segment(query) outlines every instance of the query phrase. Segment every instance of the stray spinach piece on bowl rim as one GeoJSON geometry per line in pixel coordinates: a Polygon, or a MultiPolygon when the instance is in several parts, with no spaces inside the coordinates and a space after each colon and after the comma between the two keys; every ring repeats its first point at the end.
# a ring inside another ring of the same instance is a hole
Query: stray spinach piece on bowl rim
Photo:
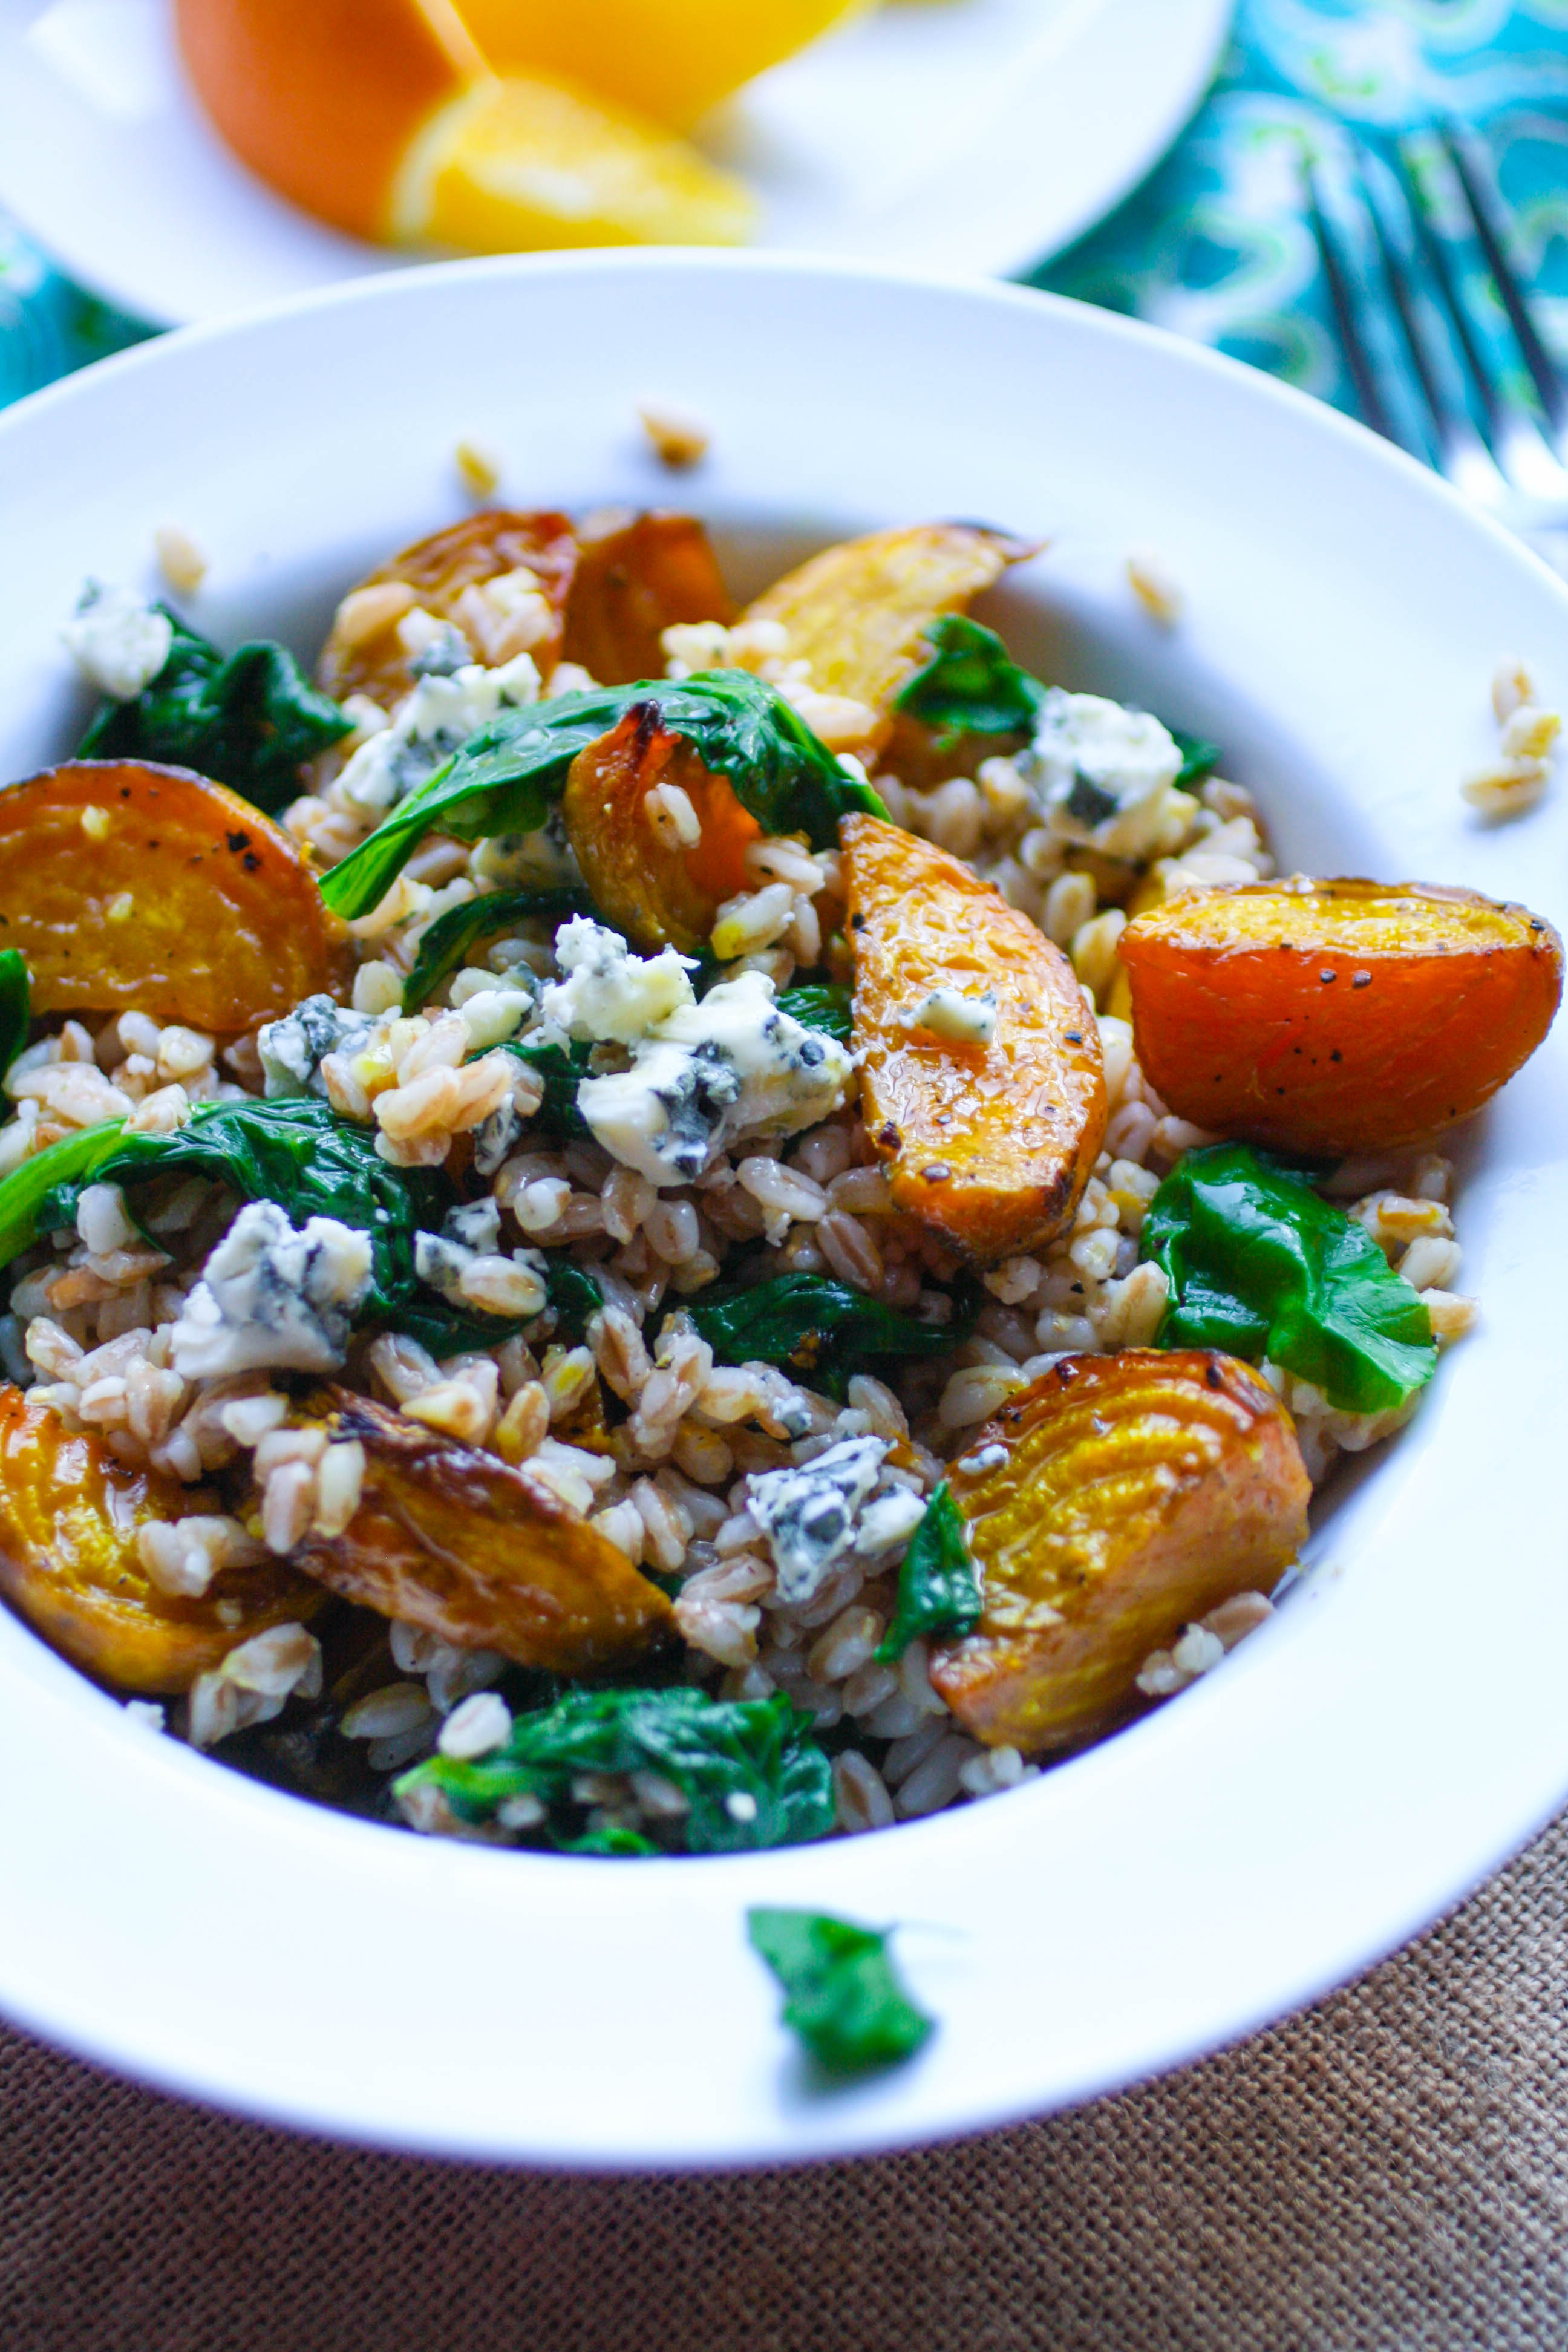
{"type": "Polygon", "coordinates": [[[268,814],[276,814],[300,793],[300,766],[353,730],[354,723],[334,701],[316,689],[292,654],[273,641],[247,642],[227,657],[163,605],[157,606],[174,629],[171,649],[159,673],[131,700],[106,699],[99,708],[76,752],[82,759],[137,759],[186,768],[226,785],[268,814]]]}
{"type": "Polygon", "coordinates": [[[919,2051],[934,2029],[934,2021],[914,2006],[899,1979],[887,1951],[888,1936],[833,1916],[790,1908],[755,1906],[747,1911],[748,1941],[773,1973],[786,1996],[781,2017],[826,2074],[848,2077],[906,2061],[919,2051]]]}
{"type": "Polygon", "coordinates": [[[659,680],[574,694],[503,711],[479,732],[322,879],[322,895],[332,910],[353,920],[376,906],[424,835],[435,828],[468,844],[498,834],[527,834],[542,826],[577,754],[608,732],[634,708],[651,709],[658,725],[686,740],[711,772],[722,774],[766,834],[805,832],[814,848],[837,847],[838,818],[853,809],[886,816],[881,800],[868,784],[851,776],[775,688],[746,671],[700,672],[679,683],[659,680]]]}
{"type": "Polygon", "coordinates": [[[1428,1312],[1419,1297],[1393,1269],[1366,1229],[1313,1191],[1305,1175],[1240,1144],[1217,1144],[1189,1152],[1155,1192],[1142,1230],[1142,1256],[1162,1265],[1171,1294],[1157,1339],[1162,1347],[1215,1349],[1255,1362],[1266,1359],[1320,1388],[1334,1410],[1372,1414],[1402,1407],[1430,1379],[1437,1358],[1428,1312]]]}
{"type": "Polygon", "coordinates": [[[931,1633],[967,1634],[974,1630],[984,1611],[980,1579],[968,1549],[963,1517],[945,1480],[931,1493],[924,1516],[913,1534],[900,1570],[896,1611],[885,1636],[873,1655],[881,1664],[895,1664],[913,1639],[931,1633]]]}
{"type": "Polygon", "coordinates": [[[551,1810],[568,1802],[574,1775],[655,1770],[674,1784],[689,1802],[679,1824],[686,1850],[695,1853],[751,1850],[814,1841],[829,1833],[836,1818],[829,1760],[811,1737],[811,1717],[796,1710],[783,1692],[757,1701],[720,1701],[693,1687],[679,1685],[654,1689],[571,1689],[548,1707],[515,1717],[508,1740],[487,1756],[470,1761],[434,1756],[395,1784],[399,1801],[424,1790],[437,1790],[459,1818],[471,1823],[489,1820],[508,1799],[531,1795],[551,1810]]]}
{"type": "MultiPolygon", "coordinates": [[[[1047,696],[1047,688],[1012,659],[1000,635],[964,615],[943,615],[925,632],[932,656],[907,683],[896,698],[896,709],[952,740],[964,733],[998,734],[1032,731],[1047,696]]],[[[1216,768],[1223,754],[1218,744],[1167,724],[1167,730],[1183,756],[1175,784],[1184,790],[1205,780],[1216,768]]],[[[1097,814],[1080,811],[1093,823],[1097,814]]]]}
{"type": "Polygon", "coordinates": [[[18,950],[0,950],[0,1077],[5,1075],[26,1044],[31,1005],[31,983],[25,958],[18,950]]]}
{"type": "Polygon", "coordinates": [[[403,1008],[405,1016],[417,1013],[445,981],[459,968],[470,949],[480,941],[500,938],[520,921],[540,918],[558,922],[584,915],[602,922],[590,894],[579,886],[496,890],[447,909],[426,927],[404,987],[403,1008]]]}
{"type": "Polygon", "coordinates": [[[818,1371],[875,1357],[916,1358],[942,1352],[964,1335],[963,1302],[955,1297],[953,1320],[942,1326],[927,1324],[872,1299],[846,1284],[820,1274],[795,1271],[752,1285],[715,1285],[697,1294],[687,1306],[698,1331],[723,1363],[763,1360],[803,1372],[818,1371]]]}

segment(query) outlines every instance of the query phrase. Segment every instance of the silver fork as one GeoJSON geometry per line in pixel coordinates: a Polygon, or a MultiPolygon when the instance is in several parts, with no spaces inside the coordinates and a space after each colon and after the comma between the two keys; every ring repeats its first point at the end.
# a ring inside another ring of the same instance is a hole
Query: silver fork
{"type": "Polygon", "coordinates": [[[1559,570],[1568,571],[1568,391],[1539,332],[1480,171],[1458,126],[1447,122],[1437,133],[1486,262],[1497,297],[1540,404],[1540,415],[1515,395],[1488,359],[1486,342],[1468,308],[1450,249],[1436,228],[1405,151],[1397,146],[1384,158],[1407,237],[1399,236],[1363,161],[1356,164],[1352,184],[1368,221],[1381,274],[1430,446],[1410,433],[1386,393],[1376,353],[1377,333],[1361,281],[1351,267],[1317,167],[1305,166],[1307,205],[1340,341],[1364,422],[1437,469],[1468,499],[1526,538],[1559,570]],[[1405,247],[1406,241],[1447,323],[1447,334],[1436,323],[1405,247]],[[1479,422],[1465,394],[1468,383],[1479,422]]]}

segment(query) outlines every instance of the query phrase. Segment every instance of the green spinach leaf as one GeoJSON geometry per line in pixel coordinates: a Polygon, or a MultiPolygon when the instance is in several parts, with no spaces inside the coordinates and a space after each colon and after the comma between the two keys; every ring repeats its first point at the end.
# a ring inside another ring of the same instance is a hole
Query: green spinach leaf
{"type": "Polygon", "coordinates": [[[871,1358],[911,1359],[942,1353],[964,1335],[962,1310],[945,1326],[926,1324],[869,1298],[849,1286],[817,1273],[792,1272],[750,1286],[714,1286],[688,1302],[693,1321],[720,1360],[732,1364],[763,1360],[804,1373],[815,1372],[829,1357],[840,1365],[871,1358]]]}
{"type": "Polygon", "coordinates": [[[30,1015],[30,976],[23,955],[16,950],[0,950],[0,1077],[5,1074],[26,1045],[30,1015]]]}
{"type": "Polygon", "coordinates": [[[900,1568],[895,1615],[875,1655],[881,1664],[895,1663],[913,1638],[931,1633],[968,1634],[979,1623],[984,1607],[981,1583],[966,1541],[962,1515],[944,1480],[931,1495],[924,1517],[912,1538],[900,1568]]]}
{"type": "Polygon", "coordinates": [[[785,989],[777,999],[778,1009],[808,1028],[828,1034],[841,1043],[849,1044],[852,1032],[851,995],[848,988],[834,983],[814,983],[785,989]]]}
{"type": "MultiPolygon", "coordinates": [[[[397,1302],[394,1312],[396,1328],[426,1348],[439,1361],[470,1348],[488,1349],[529,1328],[535,1317],[508,1317],[457,1305],[424,1288],[397,1302]]],[[[558,1334],[574,1340],[581,1339],[589,1318],[603,1305],[603,1290],[592,1273],[559,1250],[545,1251],[548,1305],[556,1311],[558,1334]]]]}
{"type": "Polygon", "coordinates": [[[782,2017],[826,2074],[850,2076],[908,2060],[924,2044],[935,2023],[911,2002],[894,1971],[887,1951],[888,1937],[832,1916],[794,1909],[756,1906],[747,1911],[748,1936],[752,1946],[773,1973],[786,1996],[782,2017]]]}
{"type": "Polygon", "coordinates": [[[571,1690],[547,1708],[517,1717],[505,1746],[475,1762],[435,1756],[398,1781],[397,1791],[434,1785],[464,1821],[484,1821],[509,1797],[530,1793],[553,1808],[569,1800],[572,1779],[581,1772],[658,1771],[682,1791],[689,1806],[682,1820],[685,1845],[692,1853],[731,1852],[807,1842],[826,1835],[834,1824],[834,1803],[828,1759],[810,1736],[810,1717],[797,1712],[782,1692],[762,1700],[721,1702],[687,1685],[659,1689],[571,1690]]]}
{"type": "Polygon", "coordinates": [[[1390,1268],[1381,1249],[1365,1229],[1312,1191],[1302,1176],[1239,1144],[1221,1144],[1189,1152],[1156,1192],[1142,1231],[1142,1255],[1163,1266],[1172,1289],[1158,1343],[1170,1348],[1213,1348],[1256,1361],[1266,1358],[1318,1386],[1337,1410],[1373,1413],[1403,1405],[1431,1376],[1437,1358],[1428,1314],[1418,1295],[1390,1268]]]}
{"type": "MultiPolygon", "coordinates": [[[[1032,731],[1047,689],[1012,660],[1000,636],[965,616],[946,615],[934,622],[925,633],[933,656],[908,682],[896,699],[897,709],[950,738],[963,733],[994,734],[1032,731]]],[[[1175,783],[1184,790],[1211,775],[1223,756],[1220,746],[1180,729],[1166,727],[1183,757],[1175,783]]]]}
{"type": "Polygon", "coordinates": [[[78,747],[80,758],[141,759],[185,767],[232,788],[266,813],[275,814],[300,793],[300,766],[353,730],[353,723],[335,702],[317,690],[289,651],[270,641],[247,642],[228,657],[161,606],[174,629],[170,653],[158,675],[131,701],[105,700],[78,747]]]}
{"type": "Polygon", "coordinates": [[[172,1173],[196,1174],[226,1186],[246,1201],[267,1200],[281,1207],[296,1225],[319,1213],[371,1235],[374,1281],[363,1312],[367,1318],[392,1319],[416,1291],[412,1244],[416,1229],[436,1230],[453,1194],[442,1171],[393,1168],[375,1152],[374,1131],[342,1118],[314,1097],[197,1105],[184,1126],[169,1133],[119,1133],[79,1171],[63,1171],[38,1204],[37,1229],[40,1234],[73,1223],[83,1183],[93,1180],[131,1186],[172,1173]]]}
{"type": "Polygon", "coordinates": [[[434,828],[467,842],[503,833],[527,833],[542,826],[576,755],[614,728],[634,706],[652,709],[659,725],[687,740],[710,772],[727,776],[742,803],[768,833],[805,831],[816,849],[837,845],[838,816],[855,808],[887,815],[874,790],[853,780],[775,689],[745,671],[700,673],[680,682],[647,681],[561,698],[499,713],[323,879],[322,895],[336,912],[353,920],[377,904],[421,839],[434,828]]]}
{"type": "Polygon", "coordinates": [[[71,1187],[77,1192],[94,1178],[100,1163],[116,1149],[124,1122],[117,1118],[67,1135],[19,1164],[0,1181],[0,1266],[8,1263],[59,1223],[74,1220],[74,1197],[69,1218],[55,1217],[49,1224],[40,1224],[40,1211],[58,1191],[71,1187]]]}
{"type": "Polygon", "coordinates": [[[1203,738],[1176,728],[1167,728],[1183,757],[1183,764],[1174,781],[1177,787],[1187,790],[1205,780],[1216,769],[1223,755],[1221,747],[1203,738]]]}
{"type": "Polygon", "coordinates": [[[587,1127],[577,1108],[576,1095],[580,1082],[590,1075],[591,1045],[585,1040],[573,1040],[564,1045],[533,1045],[511,1039],[501,1048],[532,1069],[543,1083],[544,1094],[541,1107],[529,1125],[531,1135],[560,1139],[588,1134],[587,1127]]]}
{"type": "Polygon", "coordinates": [[[447,910],[426,928],[404,989],[403,1008],[405,1014],[416,1014],[464,961],[476,942],[502,937],[521,920],[542,918],[559,922],[575,916],[589,916],[600,920],[590,894],[584,888],[570,886],[496,891],[447,910]]]}
{"type": "Polygon", "coordinates": [[[895,699],[898,710],[949,736],[968,732],[993,734],[1031,731],[1047,689],[1012,660],[999,635],[965,616],[943,615],[925,631],[932,657],[909,680],[895,699]]]}

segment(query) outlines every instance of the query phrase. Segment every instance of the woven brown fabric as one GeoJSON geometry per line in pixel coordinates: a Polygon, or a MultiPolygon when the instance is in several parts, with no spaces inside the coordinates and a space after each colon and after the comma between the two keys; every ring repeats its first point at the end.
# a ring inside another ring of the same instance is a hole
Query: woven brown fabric
{"type": "Polygon", "coordinates": [[[1568,1815],[1442,1927],[1316,2010],[1184,2074],[1078,2112],[962,2146],[854,2165],[719,2178],[588,2179],[469,2169],[342,2149],[212,2116],[104,2078],[15,2036],[0,2035],[0,2346],[7,2352],[1534,2352],[1568,2344],[1568,1815]]]}

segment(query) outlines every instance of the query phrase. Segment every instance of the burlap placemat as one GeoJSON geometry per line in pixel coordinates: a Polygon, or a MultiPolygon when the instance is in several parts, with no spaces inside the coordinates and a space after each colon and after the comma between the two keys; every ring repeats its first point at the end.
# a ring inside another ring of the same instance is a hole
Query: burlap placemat
{"type": "Polygon", "coordinates": [[[723,2178],[591,2179],[479,2170],[347,2150],[227,2120],[108,2080],[17,2037],[0,2033],[0,2345],[5,2352],[1215,2352],[1532,2351],[1568,2345],[1568,2091],[1563,2053],[1568,1988],[1568,1814],[1447,1924],[1318,2009],[1181,2075],[1074,2113],[960,2146],[868,2163],[723,2178]]]}

